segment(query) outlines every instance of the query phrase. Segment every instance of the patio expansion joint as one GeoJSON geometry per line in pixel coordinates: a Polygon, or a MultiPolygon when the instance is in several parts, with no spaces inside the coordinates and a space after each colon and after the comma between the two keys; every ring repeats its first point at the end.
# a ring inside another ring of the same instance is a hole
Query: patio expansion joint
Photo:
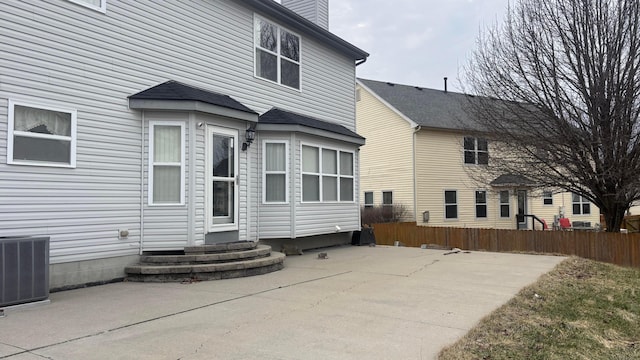
{"type": "Polygon", "coordinates": [[[219,301],[183,310],[128,324],[101,331],[50,344],[44,345],[29,349],[26,349],[9,344],[5,344],[19,349],[24,350],[7,356],[0,356],[0,359],[4,359],[22,354],[28,353],[46,359],[53,359],[48,357],[33,353],[34,351],[41,350],[93,337],[144,324],[163,319],[179,315],[233,301],[255,296],[262,294],[303,284],[340,276],[353,272],[351,271],[345,271],[343,272],[329,275],[297,282],[272,288],[219,301]]]}

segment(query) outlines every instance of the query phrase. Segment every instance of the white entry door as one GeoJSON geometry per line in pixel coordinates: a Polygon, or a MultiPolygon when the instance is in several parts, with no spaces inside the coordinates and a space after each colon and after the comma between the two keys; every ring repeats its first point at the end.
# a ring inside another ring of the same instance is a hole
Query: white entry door
{"type": "Polygon", "coordinates": [[[238,131],[234,129],[210,126],[207,129],[207,204],[208,232],[238,230],[238,131]]]}

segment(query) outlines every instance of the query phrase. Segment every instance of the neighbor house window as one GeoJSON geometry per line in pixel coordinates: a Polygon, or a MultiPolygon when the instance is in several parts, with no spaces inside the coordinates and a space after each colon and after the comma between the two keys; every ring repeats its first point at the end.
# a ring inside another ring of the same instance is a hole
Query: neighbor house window
{"type": "Polygon", "coordinates": [[[266,79],[296,89],[300,89],[300,37],[293,33],[275,24],[258,17],[255,17],[255,75],[261,78],[266,79]]]}
{"type": "Polygon", "coordinates": [[[477,138],[471,137],[464,137],[464,164],[469,164],[488,165],[488,144],[486,139],[477,138]]]}
{"type": "Polygon", "coordinates": [[[458,215],[457,192],[456,190],[445,190],[444,194],[445,206],[445,219],[457,219],[458,215]]]}
{"type": "Polygon", "coordinates": [[[365,192],[364,195],[364,206],[367,207],[373,207],[374,205],[374,193],[372,192],[365,192]]]}
{"type": "Polygon", "coordinates": [[[508,190],[504,190],[499,192],[500,217],[503,218],[509,218],[510,216],[510,205],[509,192],[508,190]]]}
{"type": "Polygon", "coordinates": [[[393,205],[393,193],[390,191],[383,191],[382,194],[382,205],[385,206],[389,206],[393,205]]]}
{"type": "Polygon", "coordinates": [[[349,202],[354,200],[354,164],[353,153],[319,147],[302,145],[302,172],[303,202],[310,202],[318,201],[329,202],[333,202],[338,201],[349,202]]]}
{"type": "Polygon", "coordinates": [[[572,202],[573,214],[576,215],[586,215],[590,214],[590,203],[588,199],[583,196],[576,194],[572,194],[572,202]]]}
{"type": "Polygon", "coordinates": [[[68,0],[70,1],[83,6],[102,12],[106,12],[106,4],[107,0],[68,0]]]}
{"type": "Polygon", "coordinates": [[[184,172],[185,156],[183,143],[184,135],[184,124],[180,122],[155,122],[151,121],[149,125],[149,204],[156,205],[180,205],[184,204],[184,172]]]}
{"type": "Polygon", "coordinates": [[[475,192],[475,202],[476,214],[476,218],[487,218],[487,192],[483,190],[480,190],[475,192]]]}
{"type": "Polygon", "coordinates": [[[551,191],[543,191],[543,197],[542,195],[543,201],[543,205],[553,205],[553,199],[552,195],[553,195],[551,191]]]}
{"type": "Polygon", "coordinates": [[[288,143],[285,141],[264,141],[264,156],[263,163],[265,167],[264,173],[263,202],[270,203],[288,203],[288,163],[287,165],[288,143]]]}
{"type": "Polygon", "coordinates": [[[65,167],[76,167],[76,132],[77,114],[75,110],[66,110],[52,107],[36,106],[9,100],[8,113],[7,164],[35,165],[65,167]]]}

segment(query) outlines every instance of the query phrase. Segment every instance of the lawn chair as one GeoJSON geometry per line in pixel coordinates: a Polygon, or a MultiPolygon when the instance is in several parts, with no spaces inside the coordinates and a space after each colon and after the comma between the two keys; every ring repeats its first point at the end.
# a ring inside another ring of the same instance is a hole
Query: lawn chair
{"type": "Polygon", "coordinates": [[[560,229],[563,230],[572,230],[572,226],[570,220],[567,218],[560,218],[559,221],[560,229]]]}

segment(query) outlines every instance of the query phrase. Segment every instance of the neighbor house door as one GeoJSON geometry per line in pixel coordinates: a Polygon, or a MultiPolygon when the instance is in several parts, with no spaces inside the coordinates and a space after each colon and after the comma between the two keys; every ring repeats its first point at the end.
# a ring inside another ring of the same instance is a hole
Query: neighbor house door
{"type": "MultiPolygon", "coordinates": [[[[527,190],[517,190],[517,214],[527,214],[527,190]]],[[[521,217],[518,221],[518,229],[527,229],[528,221],[528,217],[521,217]]]]}
{"type": "Polygon", "coordinates": [[[238,130],[226,128],[210,126],[207,129],[207,206],[208,232],[233,231],[238,229],[238,130]]]}

